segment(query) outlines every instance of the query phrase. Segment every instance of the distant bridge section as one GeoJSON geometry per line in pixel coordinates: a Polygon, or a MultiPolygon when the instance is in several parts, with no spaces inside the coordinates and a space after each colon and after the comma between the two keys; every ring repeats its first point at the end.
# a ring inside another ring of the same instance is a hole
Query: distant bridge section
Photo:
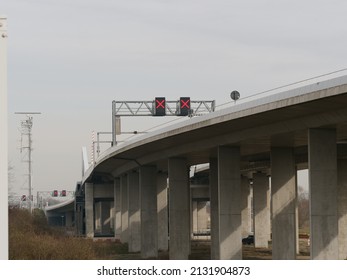
{"type": "Polygon", "coordinates": [[[57,204],[50,206],[46,206],[44,209],[49,224],[54,226],[58,226],[71,228],[74,226],[75,216],[75,198],[71,198],[67,200],[57,204]]]}

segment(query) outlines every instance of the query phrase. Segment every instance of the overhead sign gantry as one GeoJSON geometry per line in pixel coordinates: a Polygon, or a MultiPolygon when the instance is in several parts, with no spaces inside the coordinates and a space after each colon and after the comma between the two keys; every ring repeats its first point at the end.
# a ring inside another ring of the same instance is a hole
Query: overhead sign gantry
{"type": "Polygon", "coordinates": [[[116,135],[120,135],[120,116],[190,116],[188,117],[198,116],[213,112],[215,109],[215,101],[193,101],[188,97],[180,97],[179,100],[173,101],[167,101],[165,97],[155,97],[155,99],[150,101],[112,101],[112,145],[116,145],[116,135]]]}

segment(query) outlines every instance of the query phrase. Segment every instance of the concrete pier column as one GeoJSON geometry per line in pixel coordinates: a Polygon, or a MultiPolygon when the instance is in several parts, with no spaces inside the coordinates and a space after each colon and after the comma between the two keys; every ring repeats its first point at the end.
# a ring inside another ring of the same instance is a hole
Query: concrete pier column
{"type": "Polygon", "coordinates": [[[99,235],[102,233],[102,202],[100,201],[96,202],[95,201],[94,208],[94,221],[95,225],[94,230],[94,234],[99,235]]]}
{"type": "Polygon", "coordinates": [[[114,236],[114,229],[112,220],[114,219],[113,214],[114,187],[114,183],[109,184],[105,182],[106,183],[100,184],[94,183],[94,223],[95,221],[94,228],[94,237],[107,236],[111,237],[114,236]]]}
{"type": "Polygon", "coordinates": [[[140,166],[140,198],[141,220],[141,258],[156,258],[158,255],[158,226],[157,203],[157,170],[155,166],[140,166]]]}
{"type": "MultiPolygon", "coordinates": [[[[112,201],[110,203],[110,227],[111,231],[113,231],[114,236],[115,234],[115,205],[114,200],[112,201]]],[[[113,197],[114,195],[114,188],[113,190],[113,197]]],[[[114,199],[114,197],[112,198],[114,199]]]]}
{"type": "Polygon", "coordinates": [[[129,252],[140,252],[141,248],[141,232],[140,209],[140,194],[139,177],[139,173],[136,171],[129,172],[127,177],[128,179],[128,219],[129,217],[128,224],[128,244],[129,252]]]}
{"type": "Polygon", "coordinates": [[[295,204],[295,217],[296,237],[296,254],[299,255],[300,253],[300,248],[299,231],[299,200],[298,183],[298,174],[296,169],[296,187],[295,191],[296,195],[295,204]]]}
{"type": "Polygon", "coordinates": [[[120,183],[121,187],[120,191],[121,201],[121,236],[120,240],[123,244],[128,242],[128,216],[129,218],[128,211],[128,186],[127,177],[128,176],[124,175],[120,177],[120,183]]]}
{"type": "MultiPolygon", "coordinates": [[[[112,231],[111,225],[112,215],[112,202],[110,201],[106,201],[101,203],[101,229],[103,234],[106,234],[110,235],[112,231]]],[[[113,189],[112,190],[113,192],[113,189]]]]}
{"type": "Polygon", "coordinates": [[[211,222],[211,260],[219,260],[219,229],[218,198],[218,162],[217,158],[210,158],[210,172],[209,176],[210,190],[210,212],[211,218],[210,216],[211,222]]]}
{"type": "Polygon", "coordinates": [[[165,173],[158,173],[157,176],[157,199],[158,221],[158,250],[163,251],[167,251],[168,249],[168,197],[167,178],[167,174],[165,173]]]}
{"type": "Polygon", "coordinates": [[[241,185],[240,162],[240,147],[224,147],[218,147],[218,185],[219,207],[219,251],[220,259],[224,260],[229,259],[234,259],[238,260],[242,259],[242,249],[241,206],[241,185]]]}
{"type": "Polygon", "coordinates": [[[242,176],[241,179],[241,208],[242,232],[242,236],[243,238],[248,236],[251,232],[251,208],[250,189],[249,180],[247,176],[242,176]]]}
{"type": "Polygon", "coordinates": [[[201,234],[206,232],[208,227],[208,221],[207,208],[206,201],[204,201],[197,199],[192,199],[191,203],[192,211],[192,233],[199,233],[201,234]]]}
{"type": "Polygon", "coordinates": [[[206,201],[198,201],[197,204],[197,231],[200,232],[206,232],[207,230],[208,225],[208,221],[207,208],[206,201]]]}
{"type": "Polygon", "coordinates": [[[192,229],[192,235],[198,232],[198,201],[196,200],[191,200],[192,217],[191,219],[192,229]]]}
{"type": "Polygon", "coordinates": [[[311,259],[318,259],[337,260],[339,256],[338,235],[337,183],[337,158],[336,129],[309,129],[308,134],[309,183],[310,203],[310,212],[311,218],[310,222],[311,242],[311,259]]]}
{"type": "Polygon", "coordinates": [[[114,181],[114,203],[115,213],[114,217],[115,229],[115,239],[120,241],[122,229],[121,222],[121,193],[120,178],[115,178],[114,181]]]}
{"type": "Polygon", "coordinates": [[[342,260],[347,259],[347,159],[338,159],[338,216],[339,218],[338,223],[339,233],[338,231],[339,253],[339,259],[342,260]]]}
{"type": "Polygon", "coordinates": [[[190,251],[190,194],[188,177],[189,175],[187,167],[186,159],[182,158],[169,158],[168,163],[169,189],[169,216],[170,214],[169,223],[169,234],[170,238],[169,243],[169,253],[170,259],[184,260],[188,258],[190,251]]]}
{"type": "Polygon", "coordinates": [[[73,225],[74,216],[73,218],[73,212],[66,212],[65,215],[65,226],[68,227],[72,227],[73,225]]]}
{"type": "Polygon", "coordinates": [[[296,172],[294,155],[292,147],[271,147],[271,180],[272,224],[272,259],[282,260],[289,259],[291,260],[296,259],[296,179],[296,172]]]}
{"type": "Polygon", "coordinates": [[[85,218],[86,232],[86,236],[89,238],[94,238],[94,187],[93,183],[85,183],[85,218]]]}
{"type": "Polygon", "coordinates": [[[254,221],[254,230],[255,240],[254,244],[256,248],[268,248],[268,242],[270,239],[270,205],[268,200],[269,184],[269,180],[266,174],[258,172],[253,174],[253,200],[254,218],[253,223],[254,221]]]}

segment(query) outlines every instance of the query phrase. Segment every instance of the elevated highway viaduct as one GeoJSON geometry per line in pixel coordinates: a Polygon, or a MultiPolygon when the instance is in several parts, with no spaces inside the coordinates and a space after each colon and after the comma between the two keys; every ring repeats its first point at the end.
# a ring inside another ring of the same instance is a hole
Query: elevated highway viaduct
{"type": "Polygon", "coordinates": [[[247,102],[242,103],[147,134],[121,145],[111,147],[85,172],[81,186],[85,195],[85,221],[86,235],[92,238],[106,232],[129,245],[129,251],[140,251],[143,258],[156,258],[159,250],[169,250],[170,259],[187,259],[190,253],[190,241],[191,237],[189,171],[192,165],[209,163],[209,178],[211,213],[211,259],[242,259],[242,229],[245,223],[249,223],[244,215],[247,205],[244,200],[249,188],[246,177],[253,179],[254,218],[256,246],[266,246],[271,233],[273,259],[295,259],[297,251],[296,201],[297,195],[297,170],[308,168],[309,180],[311,247],[311,259],[346,259],[347,253],[347,76],[345,76],[247,102]]]}

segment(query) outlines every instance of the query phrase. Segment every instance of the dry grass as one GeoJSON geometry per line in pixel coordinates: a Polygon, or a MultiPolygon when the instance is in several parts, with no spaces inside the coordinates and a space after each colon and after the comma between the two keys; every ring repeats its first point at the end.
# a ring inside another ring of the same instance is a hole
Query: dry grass
{"type": "MultiPolygon", "coordinates": [[[[49,227],[43,212],[36,210],[31,216],[27,210],[13,209],[9,209],[9,256],[11,260],[112,260],[120,259],[127,260],[140,260],[142,256],[138,253],[128,253],[128,244],[122,244],[108,240],[100,241],[95,241],[88,239],[68,236],[60,229],[49,227]]],[[[189,258],[197,260],[202,259],[210,259],[210,241],[192,241],[192,252],[189,258]]],[[[268,249],[255,249],[254,246],[243,245],[243,259],[271,259],[271,247],[268,249]]],[[[309,246],[307,246],[307,240],[301,240],[300,245],[300,249],[301,253],[297,259],[309,259],[309,246]]],[[[168,252],[160,252],[157,259],[169,259],[168,252]]]]}
{"type": "Polygon", "coordinates": [[[35,210],[31,216],[28,211],[19,209],[9,209],[9,258],[12,260],[59,260],[63,259],[68,260],[74,260],[97,259],[100,257],[95,249],[91,240],[71,237],[66,236],[61,230],[49,228],[43,211],[35,210]]]}

